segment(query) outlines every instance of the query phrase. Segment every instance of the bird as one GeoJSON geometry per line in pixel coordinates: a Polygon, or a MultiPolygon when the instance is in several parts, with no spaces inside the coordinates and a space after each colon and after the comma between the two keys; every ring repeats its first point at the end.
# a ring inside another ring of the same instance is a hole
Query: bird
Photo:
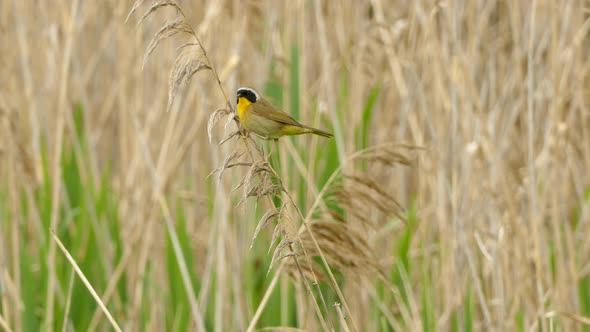
{"type": "Polygon", "coordinates": [[[246,87],[242,87],[237,90],[237,115],[243,127],[247,130],[254,133],[264,139],[272,139],[276,141],[283,136],[298,135],[311,133],[328,138],[334,137],[331,133],[315,128],[301,124],[288,114],[282,111],[264,98],[256,90],[246,87]]]}

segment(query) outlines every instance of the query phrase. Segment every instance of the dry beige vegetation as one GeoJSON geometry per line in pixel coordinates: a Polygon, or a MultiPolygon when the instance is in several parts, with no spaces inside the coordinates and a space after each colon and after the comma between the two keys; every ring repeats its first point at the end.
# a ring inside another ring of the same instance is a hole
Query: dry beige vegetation
{"type": "Polygon", "coordinates": [[[283,326],[275,330],[400,331],[575,331],[590,328],[590,2],[580,0],[496,1],[236,1],[182,1],[178,11],[175,1],[141,1],[125,23],[134,1],[7,0],[0,2],[0,329],[8,331],[59,330],[141,331],[188,330],[235,331],[283,326]],[[268,143],[239,134],[231,115],[236,88],[246,85],[262,91],[303,122],[335,133],[333,140],[304,136],[268,143]]]}

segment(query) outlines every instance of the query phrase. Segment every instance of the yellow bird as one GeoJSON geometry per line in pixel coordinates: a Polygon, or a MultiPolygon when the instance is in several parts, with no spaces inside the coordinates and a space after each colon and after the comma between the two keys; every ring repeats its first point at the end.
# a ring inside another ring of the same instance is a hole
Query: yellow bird
{"type": "Polygon", "coordinates": [[[243,127],[249,131],[253,132],[264,139],[277,139],[286,135],[297,135],[310,133],[329,138],[333,135],[325,131],[300,124],[288,114],[280,110],[265,99],[252,88],[241,87],[237,91],[237,110],[238,116],[243,127]]]}

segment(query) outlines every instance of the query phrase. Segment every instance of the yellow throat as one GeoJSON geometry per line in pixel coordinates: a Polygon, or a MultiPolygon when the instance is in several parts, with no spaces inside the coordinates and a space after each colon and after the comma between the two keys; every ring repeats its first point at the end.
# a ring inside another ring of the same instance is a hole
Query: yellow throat
{"type": "Polygon", "coordinates": [[[248,107],[251,103],[247,98],[243,97],[239,97],[238,100],[237,106],[237,110],[238,116],[243,123],[248,107]]]}

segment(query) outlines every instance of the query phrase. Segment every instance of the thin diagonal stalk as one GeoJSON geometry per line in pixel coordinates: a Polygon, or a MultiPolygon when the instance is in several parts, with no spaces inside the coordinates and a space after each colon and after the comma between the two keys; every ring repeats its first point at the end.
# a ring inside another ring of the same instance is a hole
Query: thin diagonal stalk
{"type": "Polygon", "coordinates": [[[106,316],[113,327],[117,332],[121,332],[121,329],[108,310],[103,302],[90,283],[69,252],[57,236],[54,230],[52,228],[51,233],[57,245],[66,257],[84,284],[106,316]]]}

